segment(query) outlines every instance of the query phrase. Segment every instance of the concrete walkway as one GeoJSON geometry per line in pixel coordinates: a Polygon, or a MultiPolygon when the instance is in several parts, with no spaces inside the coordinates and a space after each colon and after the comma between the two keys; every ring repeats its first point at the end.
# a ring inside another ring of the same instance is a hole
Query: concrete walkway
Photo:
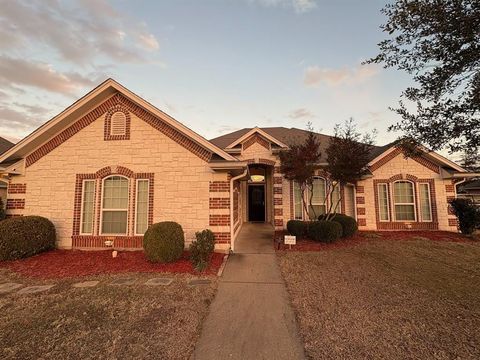
{"type": "Polygon", "coordinates": [[[230,257],[218,287],[218,292],[211,306],[210,311],[203,326],[200,338],[196,346],[193,358],[197,360],[210,359],[304,359],[303,345],[299,336],[293,312],[290,306],[285,286],[278,267],[273,246],[273,228],[266,224],[244,224],[235,244],[235,254],[230,257]]]}

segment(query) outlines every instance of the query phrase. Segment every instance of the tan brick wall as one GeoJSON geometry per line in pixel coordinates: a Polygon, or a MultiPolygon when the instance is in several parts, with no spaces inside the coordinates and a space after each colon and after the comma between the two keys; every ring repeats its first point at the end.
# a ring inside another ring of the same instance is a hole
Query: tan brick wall
{"type": "MultiPolygon", "coordinates": [[[[131,127],[130,140],[104,141],[104,114],[100,117],[28,167],[24,177],[12,177],[12,183],[28,183],[26,194],[11,194],[8,198],[25,198],[25,209],[20,212],[25,215],[33,214],[45,216],[53,221],[57,230],[60,247],[71,247],[76,174],[93,173],[107,166],[123,166],[137,173],[155,173],[153,222],[169,220],[179,222],[185,231],[187,243],[193,239],[195,231],[210,228],[215,232],[220,232],[223,239],[230,230],[229,224],[215,227],[210,226],[209,191],[211,182],[227,181],[227,173],[214,173],[206,162],[131,113],[131,127]]],[[[215,197],[229,197],[228,189],[220,188],[215,197]]],[[[20,213],[19,209],[10,214],[20,213]]]]}

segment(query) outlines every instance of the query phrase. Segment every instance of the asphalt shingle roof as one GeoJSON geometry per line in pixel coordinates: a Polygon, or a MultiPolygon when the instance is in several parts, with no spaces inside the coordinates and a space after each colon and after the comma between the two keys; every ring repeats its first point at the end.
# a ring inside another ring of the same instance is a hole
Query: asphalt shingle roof
{"type": "Polygon", "coordinates": [[[0,138],[0,154],[4,153],[5,152],[10,149],[10,148],[14,146],[14,143],[11,142],[1,137],[0,138]]]}

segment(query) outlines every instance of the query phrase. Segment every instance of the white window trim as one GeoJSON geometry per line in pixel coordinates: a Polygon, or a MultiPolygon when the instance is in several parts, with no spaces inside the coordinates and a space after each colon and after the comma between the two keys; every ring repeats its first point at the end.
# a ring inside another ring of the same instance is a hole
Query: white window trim
{"type": "Polygon", "coordinates": [[[394,182],[393,181],[392,190],[391,188],[392,196],[392,204],[393,204],[392,208],[395,221],[396,222],[405,222],[403,223],[417,222],[417,215],[416,200],[417,202],[416,195],[416,188],[415,183],[409,180],[398,180],[394,182]],[[395,202],[395,185],[396,183],[400,183],[403,182],[407,182],[412,184],[413,203],[398,203],[395,202]],[[394,207],[397,205],[411,205],[413,204],[414,218],[414,220],[397,220],[396,208],[394,207]]]}
{"type": "Polygon", "coordinates": [[[339,182],[337,182],[335,186],[332,183],[333,188],[332,193],[331,191],[330,197],[327,202],[329,202],[328,207],[332,206],[332,208],[331,210],[338,214],[343,214],[342,203],[341,186],[339,182]],[[334,209],[335,204],[333,202],[333,195],[337,186],[338,188],[338,196],[339,200],[340,200],[336,209],[334,209]]]}
{"type": "Polygon", "coordinates": [[[130,213],[129,211],[130,207],[130,179],[125,176],[116,174],[112,174],[102,179],[102,188],[100,202],[100,216],[99,231],[100,235],[111,236],[128,236],[129,232],[128,225],[130,213]],[[127,180],[128,184],[128,202],[126,210],[112,209],[105,209],[103,206],[105,183],[105,181],[112,177],[121,177],[127,180]],[[104,211],[127,211],[127,223],[126,230],[125,234],[107,233],[103,233],[103,215],[104,211]]]}
{"type": "Polygon", "coordinates": [[[83,181],[82,179],[81,201],[80,213],[79,234],[82,235],[92,235],[94,234],[95,224],[95,208],[96,200],[95,196],[96,188],[96,180],[94,179],[84,179],[83,181]],[[86,182],[92,182],[94,183],[94,187],[93,192],[94,192],[93,205],[93,209],[92,228],[91,232],[83,232],[83,228],[84,208],[85,184],[86,182]]]}
{"type": "Polygon", "coordinates": [[[296,184],[299,188],[300,187],[296,181],[292,180],[292,192],[293,206],[293,210],[294,220],[299,220],[303,221],[305,218],[303,202],[301,191],[300,192],[300,197],[301,207],[300,214],[300,218],[297,218],[295,196],[295,188],[296,184]]]}
{"type": "Polygon", "coordinates": [[[390,213],[389,188],[388,183],[378,183],[377,186],[378,210],[379,210],[378,217],[379,221],[382,222],[389,222],[391,221],[390,217],[390,213]],[[384,186],[386,187],[386,191],[387,209],[387,220],[382,220],[380,215],[380,186],[384,186]]]}
{"type": "Polygon", "coordinates": [[[136,179],[135,194],[135,202],[134,206],[135,206],[134,227],[134,235],[137,236],[144,236],[144,234],[138,233],[137,234],[137,230],[138,206],[138,183],[141,181],[147,181],[147,229],[148,227],[149,210],[150,196],[150,179],[136,179]]]}
{"type": "Polygon", "coordinates": [[[418,183],[419,187],[418,185],[419,196],[418,198],[420,210],[421,210],[420,213],[421,222],[427,222],[425,223],[433,222],[433,217],[431,193],[430,183],[426,182],[425,182],[418,183]],[[430,220],[424,220],[421,208],[421,202],[420,204],[421,198],[420,199],[421,192],[420,194],[421,189],[419,188],[423,185],[427,185],[428,192],[428,199],[430,214],[430,220]]]}
{"type": "MultiPolygon", "coordinates": [[[[309,190],[306,195],[308,211],[310,210],[310,205],[313,206],[324,206],[325,208],[325,214],[328,208],[327,189],[327,180],[324,178],[320,176],[315,176],[314,175],[313,180],[318,179],[323,180],[324,184],[324,196],[323,194],[324,201],[319,203],[310,202],[310,198],[311,194],[309,190]]],[[[313,191],[313,181],[312,183],[312,193],[313,191]]]]}

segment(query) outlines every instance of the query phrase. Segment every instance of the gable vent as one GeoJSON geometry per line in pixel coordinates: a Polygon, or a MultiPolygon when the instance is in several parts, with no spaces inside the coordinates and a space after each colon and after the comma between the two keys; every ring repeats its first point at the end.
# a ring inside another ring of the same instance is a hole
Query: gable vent
{"type": "Polygon", "coordinates": [[[122,112],[118,111],[111,115],[111,122],[110,135],[125,135],[126,133],[126,115],[122,112]]]}

